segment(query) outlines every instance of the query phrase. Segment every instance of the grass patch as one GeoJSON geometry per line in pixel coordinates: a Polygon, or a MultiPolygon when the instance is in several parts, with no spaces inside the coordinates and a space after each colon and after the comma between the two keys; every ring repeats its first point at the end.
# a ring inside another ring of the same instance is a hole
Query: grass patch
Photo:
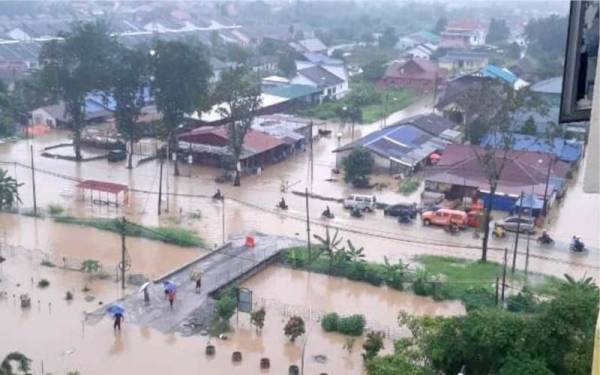
{"type": "Polygon", "coordinates": [[[399,184],[398,191],[404,195],[408,195],[416,191],[419,187],[421,183],[421,182],[418,178],[410,177],[411,178],[406,178],[402,180],[399,184]]]}
{"type": "MultiPolygon", "coordinates": [[[[126,236],[143,238],[160,241],[184,247],[202,247],[204,244],[203,240],[193,231],[182,228],[174,227],[148,227],[128,222],[125,224],[125,232],[126,236]]],[[[88,218],[79,218],[68,216],[54,217],[55,222],[85,226],[120,234],[122,231],[122,225],[120,219],[88,218]]]]}
{"type": "Polygon", "coordinates": [[[48,207],[48,212],[50,216],[56,216],[60,215],[64,213],[64,209],[61,205],[55,204],[49,204],[48,207]]]}
{"type": "MultiPolygon", "coordinates": [[[[389,115],[397,111],[404,109],[418,100],[422,97],[416,91],[408,89],[387,89],[385,90],[377,89],[381,96],[373,103],[361,106],[362,114],[363,118],[361,122],[366,124],[374,122],[383,118],[386,114],[389,115]],[[386,95],[387,97],[387,111],[386,108],[386,95]]],[[[310,108],[299,111],[299,115],[318,118],[324,120],[335,120],[341,122],[344,120],[340,117],[341,110],[344,106],[349,107],[350,105],[347,99],[345,98],[337,101],[327,102],[310,108]]]]}

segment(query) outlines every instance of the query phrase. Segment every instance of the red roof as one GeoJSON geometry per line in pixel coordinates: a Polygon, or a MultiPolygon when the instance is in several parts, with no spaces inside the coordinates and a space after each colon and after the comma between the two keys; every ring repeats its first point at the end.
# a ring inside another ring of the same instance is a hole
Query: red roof
{"type": "MultiPolygon", "coordinates": [[[[245,135],[243,147],[252,154],[256,154],[264,152],[284,144],[281,140],[263,132],[250,129],[245,135]]],[[[193,136],[205,134],[210,134],[220,138],[224,141],[228,141],[227,131],[225,126],[220,126],[216,127],[201,127],[182,134],[179,136],[182,140],[194,143],[202,143],[194,140],[193,136]]]]}
{"type": "MultiPolygon", "coordinates": [[[[554,162],[554,156],[547,153],[510,150],[498,183],[498,191],[507,194],[517,195],[524,189],[533,188],[536,193],[543,194],[549,163],[553,163],[550,175],[564,179],[568,168],[563,161],[554,162]]],[[[437,166],[431,169],[428,180],[438,182],[477,187],[486,190],[489,186],[485,172],[478,160],[477,155],[482,155],[483,151],[481,148],[455,144],[449,144],[445,150],[437,166]]],[[[496,157],[499,163],[503,155],[503,151],[497,150],[496,157]]]]}
{"type": "Polygon", "coordinates": [[[452,21],[447,24],[446,29],[453,29],[474,30],[484,30],[484,26],[483,25],[480,21],[472,19],[464,19],[462,20],[452,21]]]}

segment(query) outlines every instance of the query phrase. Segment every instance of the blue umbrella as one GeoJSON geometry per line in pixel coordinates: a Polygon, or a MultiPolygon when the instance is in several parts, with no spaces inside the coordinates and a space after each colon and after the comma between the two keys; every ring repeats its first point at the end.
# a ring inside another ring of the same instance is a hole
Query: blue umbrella
{"type": "Polygon", "coordinates": [[[169,292],[176,291],[177,287],[177,286],[173,281],[169,280],[163,282],[163,286],[165,290],[169,292]]]}
{"type": "Polygon", "coordinates": [[[118,304],[111,304],[107,309],[106,311],[112,315],[114,316],[118,314],[119,314],[123,315],[125,311],[124,307],[122,305],[118,304]]]}

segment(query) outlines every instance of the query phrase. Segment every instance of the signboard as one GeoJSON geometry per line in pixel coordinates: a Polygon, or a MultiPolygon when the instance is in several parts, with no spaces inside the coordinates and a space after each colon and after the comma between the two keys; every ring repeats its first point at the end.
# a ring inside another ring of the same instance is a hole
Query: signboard
{"type": "Polygon", "coordinates": [[[246,288],[239,288],[238,293],[238,304],[237,308],[239,312],[243,312],[250,313],[252,310],[252,291],[246,288]]]}

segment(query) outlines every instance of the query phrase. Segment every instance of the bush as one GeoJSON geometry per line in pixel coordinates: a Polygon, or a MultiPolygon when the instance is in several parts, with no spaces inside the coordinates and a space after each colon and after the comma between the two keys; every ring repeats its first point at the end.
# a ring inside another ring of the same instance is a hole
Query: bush
{"type": "Polygon", "coordinates": [[[374,160],[370,152],[364,148],[356,148],[351,151],[348,156],[344,158],[342,162],[344,170],[344,181],[347,183],[351,183],[356,187],[368,186],[368,177],[372,172],[374,164],[374,160]]]}
{"type": "Polygon", "coordinates": [[[49,204],[48,207],[48,211],[51,216],[56,216],[61,214],[64,212],[64,208],[61,206],[57,204],[49,204]]]}
{"type": "Polygon", "coordinates": [[[65,300],[69,301],[73,300],[74,296],[72,292],[71,291],[67,291],[65,295],[65,300]]]}
{"type": "Polygon", "coordinates": [[[289,318],[289,319],[284,328],[284,334],[289,337],[290,341],[294,342],[296,338],[300,336],[305,333],[305,325],[304,321],[301,317],[297,316],[293,316],[289,318]]]}
{"type": "Polygon", "coordinates": [[[538,302],[534,296],[527,288],[523,288],[523,290],[516,295],[509,296],[506,301],[508,310],[514,312],[535,313],[538,309],[538,302]]]}
{"type": "Polygon", "coordinates": [[[45,288],[49,287],[50,283],[47,279],[42,279],[38,282],[37,286],[40,288],[45,288]]]}
{"type": "Polygon", "coordinates": [[[337,325],[337,331],[343,334],[354,336],[359,336],[363,334],[364,326],[365,328],[366,323],[365,319],[363,315],[356,314],[348,317],[340,318],[337,325]]]}
{"type": "Polygon", "coordinates": [[[372,331],[367,334],[365,342],[363,344],[363,348],[366,352],[362,354],[364,360],[369,360],[376,356],[379,351],[384,348],[383,337],[383,332],[378,332],[372,331]]]}
{"type": "Polygon", "coordinates": [[[476,309],[482,307],[492,307],[496,305],[495,299],[495,295],[489,288],[481,287],[472,287],[465,290],[461,298],[465,306],[466,310],[476,309]]]}
{"type": "Polygon", "coordinates": [[[215,306],[215,311],[218,317],[223,321],[228,321],[232,317],[235,312],[237,305],[236,293],[235,289],[231,288],[223,292],[216,301],[215,306]]]}
{"type": "Polygon", "coordinates": [[[336,313],[329,313],[324,316],[321,321],[321,325],[323,329],[327,332],[333,332],[337,331],[338,327],[339,315],[336,313]]]}
{"type": "Polygon", "coordinates": [[[52,268],[55,267],[55,264],[52,262],[48,260],[42,260],[41,263],[42,266],[48,267],[52,268]]]}
{"type": "Polygon", "coordinates": [[[398,191],[404,195],[408,195],[412,193],[418,189],[420,185],[420,180],[416,178],[406,178],[401,181],[399,185],[398,191]]]}
{"type": "Polygon", "coordinates": [[[262,330],[264,324],[266,313],[265,309],[266,308],[262,307],[260,309],[252,311],[251,314],[251,322],[258,330],[262,330]]]}

